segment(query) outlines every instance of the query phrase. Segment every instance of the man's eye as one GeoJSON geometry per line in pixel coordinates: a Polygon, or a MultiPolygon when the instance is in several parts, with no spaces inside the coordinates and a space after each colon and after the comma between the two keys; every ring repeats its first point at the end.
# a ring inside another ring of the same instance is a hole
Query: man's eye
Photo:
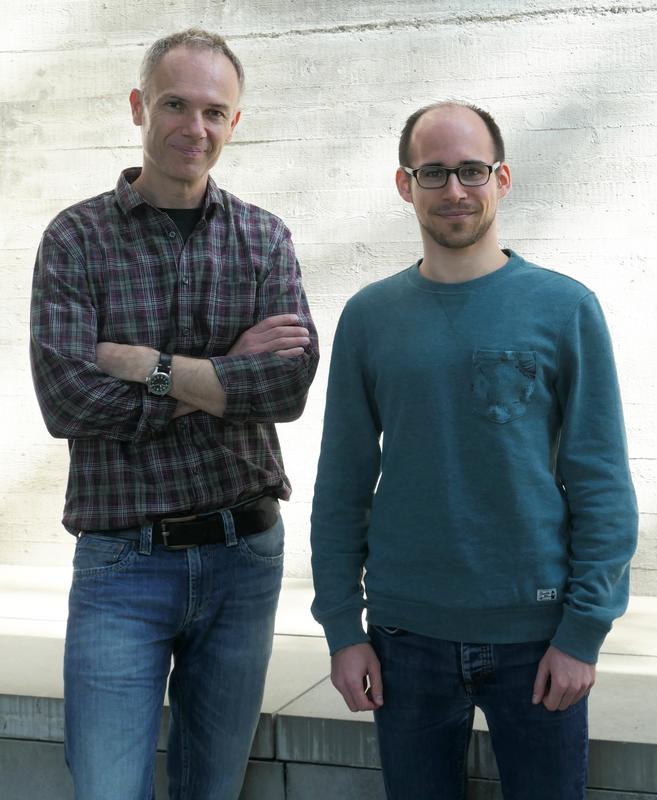
{"type": "Polygon", "coordinates": [[[444,170],[439,168],[426,167],[421,170],[422,176],[430,180],[439,180],[444,178],[445,172],[444,170]]]}
{"type": "Polygon", "coordinates": [[[481,165],[473,165],[469,166],[460,168],[460,173],[461,177],[466,179],[481,178],[488,171],[481,165]]]}
{"type": "Polygon", "coordinates": [[[171,108],[175,110],[178,110],[182,108],[182,103],[179,101],[167,101],[165,104],[166,106],[171,108]]]}
{"type": "Polygon", "coordinates": [[[215,109],[209,109],[206,114],[214,119],[223,119],[225,115],[224,114],[221,110],[215,109]]]}

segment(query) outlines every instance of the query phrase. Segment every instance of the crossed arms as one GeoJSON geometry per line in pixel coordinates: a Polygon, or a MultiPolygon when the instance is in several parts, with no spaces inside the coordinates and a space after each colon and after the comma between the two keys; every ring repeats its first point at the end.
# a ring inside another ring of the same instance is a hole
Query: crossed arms
{"type": "MultiPolygon", "coordinates": [[[[106,275],[107,265],[101,260],[90,265],[88,253],[62,223],[46,231],[38,254],[33,286],[31,360],[37,395],[47,428],[53,436],[63,438],[95,438],[131,442],[146,439],[164,430],[174,418],[200,410],[232,422],[277,422],[295,419],[301,414],[318,359],[316,333],[312,324],[289,236],[282,236],[269,253],[269,272],[259,286],[251,312],[246,306],[239,333],[228,351],[203,350],[203,358],[175,354],[172,373],[174,387],[170,397],[149,396],[144,383],[158,361],[158,343],[167,338],[161,327],[169,320],[147,317],[141,307],[136,322],[122,316],[110,335],[104,334],[108,317],[107,296],[113,276],[106,275]]],[[[117,294],[111,298],[114,307],[134,308],[130,282],[125,284],[125,298],[117,294]]]]}
{"type": "MultiPolygon", "coordinates": [[[[200,410],[221,418],[226,408],[226,393],[210,360],[174,355],[172,362],[173,381],[170,395],[178,401],[173,414],[173,419],[200,410]]],[[[290,358],[302,355],[310,343],[309,330],[299,325],[299,317],[293,313],[268,317],[242,333],[226,355],[235,356],[262,353],[273,353],[283,358],[290,358]]],[[[103,372],[115,378],[130,382],[143,383],[158,363],[159,352],[151,347],[101,342],[96,347],[96,364],[103,372]]]]}

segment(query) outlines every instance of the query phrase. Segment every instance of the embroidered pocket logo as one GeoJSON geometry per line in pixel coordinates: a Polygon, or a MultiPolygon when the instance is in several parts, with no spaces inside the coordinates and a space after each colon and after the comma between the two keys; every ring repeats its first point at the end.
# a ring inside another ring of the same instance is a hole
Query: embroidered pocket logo
{"type": "Polygon", "coordinates": [[[538,602],[552,601],[557,599],[557,588],[552,588],[550,589],[538,589],[536,598],[538,602]]]}

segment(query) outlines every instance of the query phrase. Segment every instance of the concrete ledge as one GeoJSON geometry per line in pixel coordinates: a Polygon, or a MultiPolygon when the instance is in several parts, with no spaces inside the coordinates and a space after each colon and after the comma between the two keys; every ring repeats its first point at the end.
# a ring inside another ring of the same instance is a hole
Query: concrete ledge
{"type": "MultiPolygon", "coordinates": [[[[266,684],[264,703],[241,800],[370,800],[384,798],[372,714],[351,715],[329,682],[329,655],[320,629],[310,616],[311,582],[286,579],[277,617],[274,649],[266,684]]],[[[69,571],[0,566],[0,752],[0,773],[3,777],[2,800],[71,800],[72,792],[63,754],[62,665],[69,571]]],[[[589,776],[589,800],[657,800],[657,598],[634,597],[627,614],[608,638],[598,668],[598,682],[590,698],[591,754],[589,776]]],[[[497,770],[484,718],[477,713],[469,758],[472,800],[501,800],[497,770]]],[[[164,758],[168,712],[164,707],[157,768],[157,790],[166,796],[164,758]]]]}

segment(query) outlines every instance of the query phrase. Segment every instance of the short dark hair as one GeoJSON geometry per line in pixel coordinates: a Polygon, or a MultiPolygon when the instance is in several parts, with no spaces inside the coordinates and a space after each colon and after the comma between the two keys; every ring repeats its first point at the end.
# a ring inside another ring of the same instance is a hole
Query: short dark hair
{"type": "Polygon", "coordinates": [[[177,33],[172,34],[157,40],[147,50],[142,61],[140,72],[140,90],[145,94],[149,83],[157,66],[165,54],[176,47],[184,47],[200,49],[207,48],[214,52],[225,55],[232,63],[237,73],[241,93],[244,88],[244,71],[241,63],[238,58],[229,47],[223,37],[200,28],[193,27],[177,33]]]}
{"type": "Polygon", "coordinates": [[[504,143],[500,129],[490,113],[473,104],[448,101],[442,101],[422,107],[409,116],[402,131],[399,143],[399,166],[410,166],[410,141],[416,122],[426,113],[436,109],[450,107],[459,107],[469,109],[478,115],[485,124],[493,141],[495,161],[505,161],[504,143]]]}

